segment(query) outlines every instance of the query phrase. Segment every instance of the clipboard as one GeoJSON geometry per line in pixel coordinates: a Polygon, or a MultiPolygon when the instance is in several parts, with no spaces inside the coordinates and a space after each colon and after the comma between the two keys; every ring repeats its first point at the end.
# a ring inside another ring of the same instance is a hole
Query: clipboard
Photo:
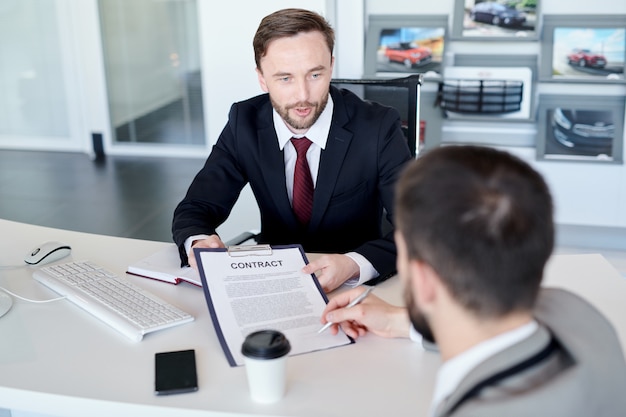
{"type": "Polygon", "coordinates": [[[230,246],[226,249],[230,257],[240,257],[253,255],[266,256],[270,256],[274,253],[271,245],[263,244],[258,244],[254,245],[242,245],[230,246]]]}
{"type": "Polygon", "coordinates": [[[290,341],[292,349],[289,355],[296,355],[350,344],[355,342],[342,332],[335,336],[327,332],[318,335],[321,313],[329,300],[314,274],[305,274],[300,270],[309,262],[301,245],[239,245],[226,248],[193,248],[208,309],[220,344],[231,367],[243,365],[241,346],[246,335],[256,330],[271,329],[281,331],[290,341]]]}

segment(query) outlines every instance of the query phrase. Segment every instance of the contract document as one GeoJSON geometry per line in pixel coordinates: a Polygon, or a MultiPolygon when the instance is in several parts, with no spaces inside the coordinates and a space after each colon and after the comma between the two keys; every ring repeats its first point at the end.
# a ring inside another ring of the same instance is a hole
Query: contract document
{"type": "Polygon", "coordinates": [[[305,274],[301,271],[307,262],[306,256],[300,245],[278,246],[250,245],[218,249],[196,248],[194,251],[208,308],[221,345],[228,361],[231,366],[243,365],[242,344],[248,334],[258,330],[273,329],[284,333],[291,345],[290,355],[296,355],[349,344],[354,342],[342,332],[335,336],[328,332],[317,334],[321,327],[320,318],[328,300],[314,275],[305,274]]]}

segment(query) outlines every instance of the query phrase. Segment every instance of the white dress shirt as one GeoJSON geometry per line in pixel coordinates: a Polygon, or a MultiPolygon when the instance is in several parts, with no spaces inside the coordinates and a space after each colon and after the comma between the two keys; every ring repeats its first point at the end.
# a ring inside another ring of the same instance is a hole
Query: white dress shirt
{"type": "MultiPolygon", "coordinates": [[[[334,105],[331,95],[324,110],[316,122],[309,129],[304,135],[295,135],[289,129],[276,110],[273,110],[273,121],[278,140],[279,149],[283,150],[284,154],[286,185],[289,201],[292,202],[293,196],[293,182],[297,153],[291,141],[291,137],[301,137],[306,136],[312,143],[308,150],[306,155],[314,186],[316,183],[321,155],[321,151],[325,149],[327,140],[331,125],[334,105]]],[[[354,252],[350,252],[345,254],[355,261],[359,267],[360,272],[359,277],[348,280],[345,285],[352,286],[356,286],[378,276],[379,274],[370,262],[361,254],[354,252]]],[[[190,236],[185,243],[185,248],[188,254],[193,241],[204,238],[204,235],[190,236]]]]}

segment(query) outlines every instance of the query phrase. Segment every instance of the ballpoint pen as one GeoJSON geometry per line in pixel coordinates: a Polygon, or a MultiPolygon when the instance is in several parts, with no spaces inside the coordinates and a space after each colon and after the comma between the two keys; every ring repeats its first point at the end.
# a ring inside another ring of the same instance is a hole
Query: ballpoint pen
{"type": "MultiPolygon", "coordinates": [[[[364,291],[357,297],[348,304],[345,308],[350,308],[355,306],[364,300],[371,292],[374,288],[375,287],[369,287],[364,291]]],[[[322,333],[323,332],[330,327],[330,326],[335,323],[329,321],[329,322],[324,325],[318,332],[318,334],[322,333]]]]}

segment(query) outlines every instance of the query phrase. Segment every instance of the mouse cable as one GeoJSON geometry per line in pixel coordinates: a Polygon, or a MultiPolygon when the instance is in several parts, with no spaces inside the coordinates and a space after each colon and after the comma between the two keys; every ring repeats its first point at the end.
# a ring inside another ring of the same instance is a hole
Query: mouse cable
{"type": "Polygon", "coordinates": [[[14,293],[7,289],[3,287],[0,287],[0,290],[6,292],[6,293],[26,302],[37,303],[46,303],[58,301],[63,300],[67,298],[66,296],[59,297],[51,299],[43,300],[35,300],[26,298],[14,293]]]}

